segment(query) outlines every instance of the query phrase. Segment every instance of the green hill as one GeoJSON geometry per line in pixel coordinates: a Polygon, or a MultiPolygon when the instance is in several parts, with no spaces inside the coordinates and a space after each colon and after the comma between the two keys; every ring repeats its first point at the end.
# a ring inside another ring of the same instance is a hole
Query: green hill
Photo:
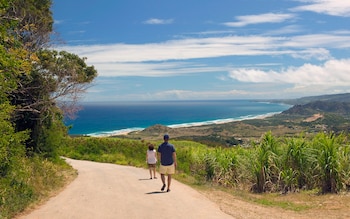
{"type": "Polygon", "coordinates": [[[332,113],[348,117],[350,116],[350,102],[339,102],[334,100],[332,101],[322,101],[318,100],[316,101],[310,102],[303,105],[296,105],[289,109],[283,112],[283,114],[290,114],[307,115],[311,115],[317,113],[332,113]]]}
{"type": "Polygon", "coordinates": [[[270,102],[284,103],[292,105],[299,105],[306,104],[311,102],[320,101],[324,101],[341,102],[345,102],[349,103],[350,101],[350,93],[343,93],[341,94],[334,94],[326,95],[314,96],[310,96],[294,99],[280,99],[270,100],[270,102]]]}

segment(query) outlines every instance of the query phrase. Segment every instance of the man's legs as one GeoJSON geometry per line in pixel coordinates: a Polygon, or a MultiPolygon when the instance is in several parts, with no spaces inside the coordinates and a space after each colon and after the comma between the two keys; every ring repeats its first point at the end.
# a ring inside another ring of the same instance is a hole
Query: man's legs
{"type": "Polygon", "coordinates": [[[163,174],[161,174],[161,178],[163,185],[161,189],[161,191],[164,191],[166,185],[165,182],[165,175],[163,174]]]}
{"type": "Polygon", "coordinates": [[[171,174],[168,174],[168,185],[167,192],[171,191],[170,190],[170,188],[172,176],[171,174]]]}
{"type": "Polygon", "coordinates": [[[167,167],[161,166],[160,170],[161,176],[161,178],[163,185],[161,189],[161,191],[165,191],[164,190],[166,186],[165,181],[165,175],[166,173],[168,177],[167,180],[168,185],[167,190],[167,192],[170,192],[171,181],[172,179],[172,174],[176,173],[175,172],[174,165],[170,166],[165,166],[167,167]],[[164,169],[165,168],[167,169],[164,169]]]}

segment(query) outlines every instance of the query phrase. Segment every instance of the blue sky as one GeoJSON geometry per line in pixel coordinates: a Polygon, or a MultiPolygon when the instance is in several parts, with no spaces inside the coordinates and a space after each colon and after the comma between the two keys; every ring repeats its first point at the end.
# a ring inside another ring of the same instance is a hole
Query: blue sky
{"type": "Polygon", "coordinates": [[[216,99],[277,99],[350,92],[350,1],[344,0],[177,0],[55,0],[53,6],[54,27],[60,40],[54,48],[68,51],[87,58],[87,64],[95,66],[98,71],[98,76],[91,87],[84,95],[83,101],[174,100],[216,99]]]}

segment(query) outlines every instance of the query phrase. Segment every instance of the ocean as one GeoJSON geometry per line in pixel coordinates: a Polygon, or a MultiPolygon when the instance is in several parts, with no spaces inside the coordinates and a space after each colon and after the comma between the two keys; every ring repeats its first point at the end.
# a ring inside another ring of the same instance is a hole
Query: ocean
{"type": "Polygon", "coordinates": [[[77,117],[73,120],[65,118],[65,124],[72,127],[69,131],[69,135],[108,136],[121,134],[133,131],[142,130],[148,127],[158,124],[174,128],[181,127],[197,126],[211,124],[217,124],[268,116],[281,112],[291,107],[290,105],[246,100],[198,100],[194,101],[155,101],[133,102],[89,103],[81,103],[82,109],[77,113],[77,117]]]}

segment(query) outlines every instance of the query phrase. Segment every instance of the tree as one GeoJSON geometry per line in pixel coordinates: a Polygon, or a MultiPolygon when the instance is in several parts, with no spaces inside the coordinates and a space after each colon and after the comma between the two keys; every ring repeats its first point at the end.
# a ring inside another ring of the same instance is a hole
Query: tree
{"type": "Polygon", "coordinates": [[[87,58],[81,58],[76,55],[63,51],[60,52],[47,49],[49,45],[53,27],[52,28],[53,20],[51,10],[52,0],[0,0],[1,44],[0,51],[0,55],[2,79],[6,82],[7,89],[2,92],[4,98],[10,101],[10,104],[15,107],[12,119],[18,132],[26,130],[30,130],[30,138],[26,143],[27,150],[42,153],[44,152],[49,155],[53,148],[44,148],[50,144],[49,139],[54,139],[49,136],[53,134],[52,130],[59,130],[64,131],[62,119],[63,110],[70,115],[76,111],[76,104],[80,96],[97,75],[97,72],[93,66],[87,66],[85,62],[87,58]]]}
{"type": "Polygon", "coordinates": [[[45,82],[45,92],[50,93],[50,100],[59,100],[60,108],[69,116],[74,116],[75,110],[77,109],[75,104],[80,99],[80,95],[84,93],[90,84],[97,75],[97,72],[93,66],[87,66],[85,62],[86,58],[81,58],[74,54],[69,53],[65,51],[42,50],[38,54],[40,62],[36,65],[36,69],[45,82]]]}
{"type": "MultiPolygon", "coordinates": [[[[41,153],[46,151],[44,142],[41,144],[43,147],[39,147],[38,143],[42,141],[43,133],[49,133],[45,129],[57,129],[57,126],[61,126],[62,114],[58,107],[70,115],[75,112],[77,102],[81,94],[89,87],[89,83],[96,77],[97,73],[93,66],[87,66],[85,62],[85,58],[81,58],[76,55],[63,51],[59,52],[50,50],[41,50],[37,53],[38,61],[33,64],[33,68],[30,74],[23,77],[22,78],[17,90],[11,94],[11,98],[12,104],[17,106],[15,122],[18,131],[22,131],[27,129],[31,129],[31,142],[27,142],[27,148],[41,153]]],[[[51,147],[48,151],[54,151],[51,147]]],[[[48,142],[46,145],[50,145],[48,142]]]]}
{"type": "Polygon", "coordinates": [[[13,20],[17,22],[17,26],[11,30],[13,35],[19,40],[26,49],[32,52],[36,52],[37,50],[42,48],[43,46],[47,46],[50,41],[50,36],[53,30],[53,19],[51,10],[52,0],[9,0],[9,7],[6,11],[6,17],[13,20]]]}
{"type": "Polygon", "coordinates": [[[14,107],[10,105],[7,94],[15,90],[17,83],[16,79],[17,75],[30,70],[30,66],[27,60],[18,59],[17,55],[24,54],[25,52],[15,38],[7,33],[17,24],[13,20],[4,15],[4,13],[9,7],[10,1],[4,0],[0,0],[0,131],[0,177],[5,177],[10,172],[13,167],[15,158],[20,157],[24,154],[24,150],[23,143],[27,138],[26,132],[16,132],[11,122],[11,116],[13,113],[14,107]]]}

